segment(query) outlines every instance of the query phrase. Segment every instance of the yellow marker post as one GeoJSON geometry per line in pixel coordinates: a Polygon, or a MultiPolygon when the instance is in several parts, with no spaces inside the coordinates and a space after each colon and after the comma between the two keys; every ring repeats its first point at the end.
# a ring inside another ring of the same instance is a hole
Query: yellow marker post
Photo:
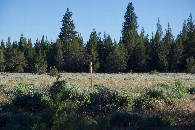
{"type": "Polygon", "coordinates": [[[90,62],[90,66],[91,78],[91,86],[93,89],[92,78],[92,62],[90,62]]]}

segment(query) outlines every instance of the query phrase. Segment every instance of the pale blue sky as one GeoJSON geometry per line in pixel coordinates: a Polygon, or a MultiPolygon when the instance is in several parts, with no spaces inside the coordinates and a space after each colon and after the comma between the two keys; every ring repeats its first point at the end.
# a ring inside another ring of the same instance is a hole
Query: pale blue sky
{"type": "Polygon", "coordinates": [[[133,2],[135,12],[138,17],[139,33],[143,26],[145,30],[145,34],[149,34],[151,36],[152,32],[156,32],[156,24],[159,16],[160,20],[160,23],[162,26],[164,33],[166,28],[169,21],[173,33],[175,37],[181,32],[184,20],[188,18],[191,12],[193,17],[195,16],[195,0],[0,0],[0,40],[4,39],[4,42],[7,42],[7,38],[11,36],[11,41],[19,41],[22,32],[26,38],[31,38],[33,43],[38,39],[36,38],[41,39],[42,35],[47,36],[49,41],[55,41],[58,36],[60,32],[62,18],[65,12],[68,7],[72,13],[73,11],[73,17],[74,23],[76,27],[75,30],[79,32],[83,37],[85,43],[88,41],[90,33],[93,31],[93,27],[97,32],[99,32],[110,34],[112,39],[118,42],[121,36],[122,24],[124,21],[124,15],[126,11],[126,8],[129,2],[133,2]]]}

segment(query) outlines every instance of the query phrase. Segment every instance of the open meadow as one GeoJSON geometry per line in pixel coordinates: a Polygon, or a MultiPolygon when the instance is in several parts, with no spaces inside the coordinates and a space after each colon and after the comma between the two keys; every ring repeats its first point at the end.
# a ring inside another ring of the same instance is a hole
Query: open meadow
{"type": "MultiPolygon", "coordinates": [[[[104,84],[109,87],[124,88],[130,89],[133,87],[143,86],[144,87],[150,86],[157,83],[173,83],[178,80],[182,82],[184,86],[188,87],[191,86],[195,86],[195,74],[177,73],[159,73],[155,74],[143,73],[122,73],[116,74],[98,73],[94,73],[93,76],[93,84],[96,85],[100,85],[104,84]]],[[[46,74],[38,75],[39,74],[23,73],[0,73],[0,84],[9,85],[7,86],[13,87],[18,84],[20,83],[25,84],[32,84],[36,86],[44,85],[48,86],[52,85],[53,82],[56,81],[56,77],[52,77],[46,74]]],[[[61,74],[60,80],[64,80],[70,83],[74,83],[79,85],[81,87],[89,87],[91,82],[90,77],[90,73],[60,73],[60,76],[61,74]]]]}
{"type": "Polygon", "coordinates": [[[56,77],[52,77],[46,74],[41,75],[26,73],[0,73],[0,128],[11,129],[15,128],[20,129],[62,129],[66,123],[66,129],[97,129],[140,128],[177,128],[190,129],[194,127],[195,121],[195,74],[177,73],[120,73],[116,74],[98,73],[93,73],[93,90],[90,86],[90,73],[60,73],[60,77],[57,82],[56,77]]]}

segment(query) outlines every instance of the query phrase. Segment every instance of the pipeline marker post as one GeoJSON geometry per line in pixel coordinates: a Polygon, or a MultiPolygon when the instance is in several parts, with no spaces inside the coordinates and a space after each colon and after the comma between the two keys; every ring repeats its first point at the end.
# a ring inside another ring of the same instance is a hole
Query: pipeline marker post
{"type": "Polygon", "coordinates": [[[92,62],[90,62],[90,66],[91,78],[91,88],[93,88],[92,77],[92,62]]]}

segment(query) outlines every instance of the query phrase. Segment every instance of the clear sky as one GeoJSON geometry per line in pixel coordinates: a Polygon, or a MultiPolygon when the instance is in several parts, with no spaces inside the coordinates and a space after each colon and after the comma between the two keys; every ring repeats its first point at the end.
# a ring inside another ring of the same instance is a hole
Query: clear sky
{"type": "Polygon", "coordinates": [[[156,32],[156,24],[159,16],[163,31],[164,33],[169,21],[173,33],[175,37],[181,32],[184,20],[188,18],[190,13],[195,17],[195,0],[0,0],[0,40],[4,39],[4,42],[7,42],[7,38],[10,37],[12,42],[15,41],[19,41],[20,37],[22,33],[27,39],[31,38],[33,43],[35,42],[38,37],[39,41],[43,35],[47,36],[48,40],[56,41],[60,32],[60,29],[62,25],[61,21],[66,10],[68,7],[72,13],[73,11],[73,17],[74,23],[76,27],[75,30],[81,34],[83,38],[85,43],[88,41],[90,34],[93,30],[93,28],[98,32],[110,34],[112,39],[118,42],[121,36],[122,24],[124,21],[124,15],[126,11],[126,8],[129,2],[133,2],[135,12],[138,17],[139,33],[143,26],[145,30],[145,34],[149,34],[151,37],[152,32],[156,32]]]}

